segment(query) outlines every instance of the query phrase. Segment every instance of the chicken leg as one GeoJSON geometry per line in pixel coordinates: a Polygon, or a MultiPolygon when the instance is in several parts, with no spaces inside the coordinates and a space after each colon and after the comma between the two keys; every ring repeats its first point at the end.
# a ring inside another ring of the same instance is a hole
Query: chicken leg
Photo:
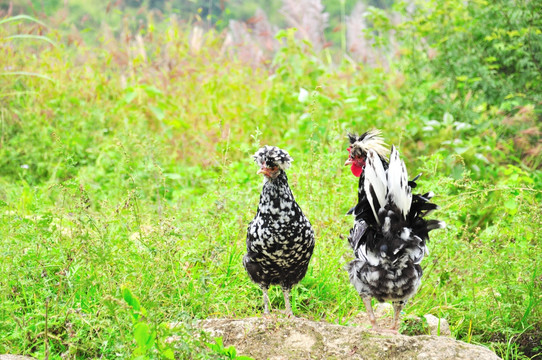
{"type": "Polygon", "coordinates": [[[293,313],[291,308],[290,299],[290,289],[288,288],[282,288],[283,292],[285,304],[286,314],[289,316],[287,317],[293,316],[293,313]]]}
{"type": "Polygon", "coordinates": [[[364,304],[366,308],[367,314],[372,325],[374,330],[378,330],[378,325],[377,325],[375,316],[372,308],[371,301],[371,296],[365,295],[361,295],[364,304]]]}
{"type": "Polygon", "coordinates": [[[265,317],[266,316],[270,314],[269,306],[268,287],[267,287],[263,285],[261,287],[263,293],[263,297],[264,311],[263,313],[265,317]]]}
{"type": "Polygon", "coordinates": [[[400,314],[406,303],[405,301],[393,301],[394,315],[394,320],[393,324],[391,328],[392,331],[398,332],[400,316],[400,314]]]}

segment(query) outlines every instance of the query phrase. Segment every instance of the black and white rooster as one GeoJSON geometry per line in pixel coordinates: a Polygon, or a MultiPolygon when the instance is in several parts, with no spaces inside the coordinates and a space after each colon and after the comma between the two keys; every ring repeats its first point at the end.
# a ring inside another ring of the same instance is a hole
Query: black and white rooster
{"type": "Polygon", "coordinates": [[[426,244],[429,239],[428,233],[432,230],[445,227],[445,222],[423,218],[438,207],[429,200],[435,195],[431,192],[412,195],[412,188],[417,187],[415,182],[421,174],[409,182],[407,170],[396,149],[392,146],[389,163],[386,159],[387,149],[377,129],[358,136],[349,133],[349,158],[344,165],[351,165],[352,174],[359,178],[358,204],[347,213],[355,216],[354,225],[350,232],[348,240],[354,251],[355,259],[348,264],[348,270],[350,281],[357,290],[363,301],[373,328],[378,329],[371,305],[371,298],[375,298],[380,302],[391,301],[394,309],[394,319],[391,332],[397,333],[400,314],[407,301],[416,293],[421,282],[422,270],[420,264],[424,256],[428,251],[426,244]]]}
{"type": "Polygon", "coordinates": [[[280,285],[283,291],[287,315],[292,315],[289,294],[292,286],[302,280],[306,273],[314,248],[314,233],[310,223],[296,202],[289,186],[285,170],[289,168],[293,160],[287,152],[276,147],[266,145],[257,151],[253,157],[255,161],[259,166],[258,174],[264,174],[264,182],[256,215],[249,225],[247,231],[247,253],[243,258],[243,264],[250,278],[262,288],[263,297],[264,314],[269,314],[269,304],[268,289],[270,285],[280,285]]]}

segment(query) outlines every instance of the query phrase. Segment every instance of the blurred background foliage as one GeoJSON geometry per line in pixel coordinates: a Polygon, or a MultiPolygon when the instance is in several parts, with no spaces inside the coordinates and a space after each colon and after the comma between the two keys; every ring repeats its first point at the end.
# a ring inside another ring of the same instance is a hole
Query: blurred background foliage
{"type": "MultiPolygon", "coordinates": [[[[351,220],[342,216],[356,200],[357,181],[342,166],[346,156],[346,132],[381,128],[388,142],[398,145],[412,176],[423,171],[421,187],[438,193],[439,217],[450,225],[446,231],[435,235],[425,266],[425,284],[405,311],[416,315],[430,313],[447,318],[457,339],[487,345],[505,359],[539,358],[542,347],[540,240],[542,188],[542,2],[529,0],[466,1],[448,0],[387,1],[136,1],[0,1],[0,253],[4,259],[0,268],[0,351],[66,358],[132,356],[195,358],[215,358],[221,346],[205,347],[206,338],[194,337],[193,319],[222,316],[251,316],[260,313],[260,294],[244,274],[241,263],[246,226],[253,215],[261,185],[250,157],[261,144],[285,147],[296,160],[289,175],[295,196],[314,225],[319,240],[307,277],[293,293],[294,311],[304,317],[352,325],[360,304],[342,269],[351,256],[345,239],[351,220]],[[170,335],[181,339],[176,348],[165,341],[170,335]],[[163,324],[182,321],[173,330],[163,324]]],[[[279,292],[271,295],[274,306],[281,306],[279,292]]]]}

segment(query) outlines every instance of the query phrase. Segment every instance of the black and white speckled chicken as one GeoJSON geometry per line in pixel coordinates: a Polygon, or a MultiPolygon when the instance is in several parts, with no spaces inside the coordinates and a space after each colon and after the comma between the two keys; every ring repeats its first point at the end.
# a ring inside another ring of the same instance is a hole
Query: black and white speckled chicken
{"type": "Polygon", "coordinates": [[[352,173],[359,178],[358,204],[347,213],[355,215],[354,225],[350,232],[348,240],[354,251],[355,259],[348,264],[348,270],[350,281],[361,296],[374,329],[378,330],[375,317],[371,305],[371,298],[375,298],[380,302],[391,301],[394,309],[394,320],[390,331],[397,333],[400,314],[405,304],[417,291],[421,283],[422,271],[420,263],[428,251],[426,244],[429,239],[428,233],[432,230],[445,227],[444,222],[423,218],[438,207],[429,200],[435,195],[431,192],[413,195],[412,191],[420,174],[413,181],[408,181],[407,170],[396,149],[392,146],[389,163],[386,159],[387,149],[377,129],[358,136],[349,133],[350,146],[348,150],[350,156],[344,165],[351,165],[352,173]]]}
{"type": "Polygon", "coordinates": [[[259,166],[258,174],[264,174],[264,182],[256,215],[249,225],[247,231],[247,253],[243,258],[243,264],[252,281],[259,285],[263,292],[263,298],[264,314],[269,314],[269,304],[268,289],[270,285],[280,285],[283,291],[287,315],[292,315],[289,294],[292,287],[304,278],[314,249],[314,233],[310,223],[296,202],[289,186],[285,171],[290,165],[293,160],[287,152],[277,147],[265,146],[255,153],[254,160],[259,166]]]}

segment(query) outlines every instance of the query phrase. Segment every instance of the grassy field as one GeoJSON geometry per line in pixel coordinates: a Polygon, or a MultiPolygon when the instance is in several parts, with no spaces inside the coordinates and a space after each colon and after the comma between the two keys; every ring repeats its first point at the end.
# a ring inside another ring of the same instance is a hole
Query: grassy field
{"type": "MultiPolygon", "coordinates": [[[[487,346],[506,359],[540,358],[542,351],[542,276],[540,230],[542,226],[542,177],[539,154],[528,151],[541,124],[537,104],[519,106],[508,112],[490,104],[480,107],[465,91],[429,107],[430,93],[446,93],[442,83],[423,74],[412,75],[393,62],[386,68],[370,68],[344,60],[332,64],[313,54],[289,32],[282,32],[284,45],[267,66],[253,67],[223,49],[224,35],[209,31],[195,47],[192,30],[176,25],[128,39],[99,32],[97,44],[86,45],[49,29],[46,35],[54,44],[38,39],[9,39],[21,28],[3,25],[0,32],[0,353],[14,353],[53,358],[173,357],[199,359],[216,358],[224,349],[204,345],[215,340],[194,337],[193,320],[214,317],[245,317],[261,315],[261,293],[244,272],[241,259],[245,251],[246,226],[255,214],[262,181],[250,156],[263,144],[276,145],[289,151],[295,161],[288,173],[294,195],[315,229],[317,238],[314,255],[306,277],[292,293],[292,307],[297,316],[349,325],[363,307],[343,268],[352,256],[346,240],[352,219],[343,215],[356,202],[357,180],[343,164],[347,156],[347,131],[358,132],[380,127],[388,143],[398,145],[412,176],[423,171],[419,188],[434,191],[441,210],[434,215],[448,224],[447,230],[435,232],[430,245],[431,255],[424,260],[424,284],[405,310],[407,315],[433,314],[448,319],[456,339],[487,346]],[[175,349],[164,340],[174,334],[182,339],[175,349]],[[443,111],[448,103],[451,110],[459,100],[464,111],[443,111]],[[180,321],[179,327],[170,330],[165,324],[180,321]]],[[[280,289],[270,291],[272,307],[284,307],[280,289]]]]}

